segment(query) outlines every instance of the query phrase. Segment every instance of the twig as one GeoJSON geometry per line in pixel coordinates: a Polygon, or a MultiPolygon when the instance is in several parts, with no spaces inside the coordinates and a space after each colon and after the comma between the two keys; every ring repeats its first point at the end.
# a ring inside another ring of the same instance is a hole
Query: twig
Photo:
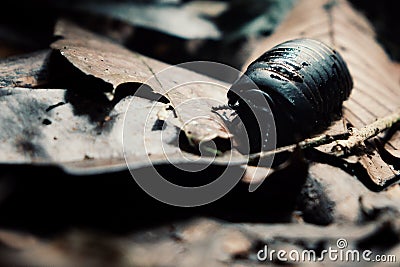
{"type": "Polygon", "coordinates": [[[395,123],[400,122],[400,110],[386,117],[378,119],[373,123],[366,126],[360,129],[353,128],[349,128],[349,132],[335,135],[323,135],[308,139],[306,139],[298,143],[278,148],[273,150],[261,152],[249,155],[249,159],[252,160],[259,158],[265,158],[278,153],[293,151],[297,147],[301,149],[316,147],[334,142],[336,142],[335,146],[331,149],[336,156],[342,156],[350,154],[357,147],[363,146],[363,142],[370,138],[375,136],[393,126],[395,123]]]}
{"type": "Polygon", "coordinates": [[[297,147],[301,149],[311,148],[312,147],[317,147],[326,144],[328,144],[340,139],[344,139],[348,137],[350,133],[341,133],[343,134],[331,135],[323,135],[312,138],[306,139],[296,144],[294,144],[278,148],[273,150],[260,152],[259,153],[251,154],[248,159],[252,159],[263,158],[268,157],[272,155],[284,152],[292,151],[297,147]]]}
{"type": "Polygon", "coordinates": [[[351,153],[356,149],[364,146],[364,142],[368,139],[377,135],[385,130],[389,129],[391,127],[396,123],[400,121],[400,110],[390,115],[379,119],[374,122],[360,129],[350,128],[349,131],[350,137],[346,140],[337,140],[335,145],[332,150],[336,156],[343,156],[347,155],[351,153]]]}

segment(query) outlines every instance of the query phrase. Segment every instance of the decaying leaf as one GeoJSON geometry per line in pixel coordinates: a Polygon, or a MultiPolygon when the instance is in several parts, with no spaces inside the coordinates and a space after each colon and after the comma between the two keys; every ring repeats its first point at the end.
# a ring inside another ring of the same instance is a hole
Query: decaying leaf
{"type": "Polygon", "coordinates": [[[167,157],[170,162],[183,162],[189,159],[199,159],[194,155],[181,151],[177,142],[173,142],[176,138],[178,130],[172,125],[167,125],[162,131],[153,129],[154,124],[157,120],[157,110],[167,104],[155,103],[146,99],[135,97],[128,97],[122,100],[109,110],[105,109],[98,120],[93,120],[91,116],[98,113],[99,106],[92,101],[85,99],[67,90],[57,89],[37,89],[33,90],[22,88],[2,88],[0,92],[0,106],[2,111],[0,117],[3,127],[0,136],[1,150],[0,161],[4,163],[21,163],[54,164],[60,165],[70,172],[88,174],[125,169],[124,149],[131,162],[131,167],[138,167],[149,164],[149,159],[154,164],[165,162],[167,157]],[[136,130],[130,132],[129,143],[123,144],[122,136],[124,117],[130,101],[134,101],[129,114],[135,115],[128,119],[126,127],[136,130]],[[146,145],[146,149],[142,146],[146,145]]]}
{"type": "MultiPolygon", "coordinates": [[[[382,48],[375,39],[375,34],[372,28],[365,18],[354,10],[345,0],[302,0],[295,7],[284,22],[279,26],[274,34],[262,41],[248,62],[252,61],[264,52],[277,44],[290,39],[301,38],[314,38],[324,42],[338,50],[345,60],[348,66],[354,82],[354,87],[349,99],[344,104],[344,119],[333,126],[326,133],[333,134],[347,131],[346,124],[353,127],[360,128],[394,112],[400,108],[399,71],[396,65],[392,63],[382,48]]],[[[389,164],[384,162],[376,151],[372,155],[362,155],[359,160],[364,165],[374,182],[378,184],[383,184],[398,174],[389,164]]],[[[395,147],[396,141],[390,141],[388,145],[395,147]]]]}
{"type": "Polygon", "coordinates": [[[51,50],[45,50],[21,56],[17,56],[10,58],[0,60],[0,87],[26,87],[30,88],[42,86],[44,84],[48,82],[48,78],[49,73],[48,67],[48,63],[51,54],[51,50]]]}
{"type": "Polygon", "coordinates": [[[167,5],[136,3],[132,2],[124,3],[116,3],[111,1],[102,3],[95,2],[93,3],[79,4],[76,9],[95,14],[99,14],[118,19],[134,26],[156,30],[160,32],[186,39],[220,39],[222,35],[216,24],[212,21],[211,16],[216,16],[227,8],[227,3],[215,1],[194,1],[183,4],[165,4],[167,5]]]}
{"type": "Polygon", "coordinates": [[[56,26],[55,34],[64,38],[52,44],[52,48],[58,50],[75,66],[86,74],[99,78],[112,85],[114,89],[123,84],[130,83],[147,83],[153,91],[168,98],[172,105],[178,118],[180,126],[192,140],[198,143],[205,140],[210,140],[216,137],[226,138],[230,136],[224,128],[220,117],[211,112],[211,107],[226,104],[226,94],[229,84],[214,79],[180,67],[176,67],[171,70],[166,69],[172,66],[130,51],[121,46],[85,30],[62,19],[56,26]]]}
{"type": "Polygon", "coordinates": [[[168,65],[130,51],[117,44],[112,42],[108,39],[95,34],[80,28],[72,23],[65,20],[60,20],[55,27],[55,35],[63,38],[50,45],[54,49],[59,50],[61,54],[65,57],[76,67],[86,74],[99,78],[112,85],[114,89],[119,85],[128,82],[143,83],[156,73],[169,66],[168,65]]]}
{"type": "MultiPolygon", "coordinates": [[[[92,88],[93,95],[89,97],[85,94],[71,90],[55,89],[41,90],[30,90],[22,88],[2,88],[0,102],[2,109],[1,119],[7,130],[1,132],[2,150],[1,161],[9,163],[27,163],[56,164],[64,167],[67,171],[78,174],[85,174],[126,169],[124,151],[132,163],[130,167],[137,168],[144,165],[168,162],[183,163],[188,159],[199,160],[199,156],[181,151],[178,145],[179,128],[183,129],[192,142],[198,143],[219,137],[226,138],[230,137],[219,116],[213,113],[211,107],[225,104],[227,84],[186,69],[177,67],[169,71],[159,72],[169,66],[158,61],[139,55],[105,39],[62,20],[56,27],[56,35],[64,37],[54,43],[52,47],[59,50],[70,62],[84,73],[101,79],[115,87],[129,83],[148,84],[135,91],[144,91],[169,98],[170,104],[133,96],[120,100],[111,101],[104,97],[101,87],[98,92],[92,88]],[[126,115],[125,129],[130,126],[133,131],[127,132],[130,142],[123,144],[122,136],[124,115],[128,108],[130,101],[134,102],[126,115]],[[162,129],[154,128],[159,119],[160,111],[167,110],[171,104],[175,110],[166,113],[171,119],[161,118],[165,125],[162,129]]],[[[217,164],[225,164],[233,160],[220,157],[217,164]]],[[[243,164],[244,158],[236,153],[237,164],[243,164]]],[[[205,163],[210,161],[204,158],[205,163]]]]}
{"type": "MultiPolygon", "coordinates": [[[[165,205],[154,200],[133,183],[124,158],[124,152],[129,155],[130,167],[149,168],[147,159],[164,165],[154,167],[178,180],[201,180],[202,173],[183,174],[173,169],[172,163],[184,163],[191,160],[203,164],[235,165],[235,174],[246,159],[235,153],[230,158],[218,157],[215,161],[198,157],[179,148],[177,139],[182,128],[191,141],[200,142],[220,137],[229,138],[229,133],[211,111],[215,105],[224,103],[228,85],[185,69],[178,68],[164,72],[167,65],[131,52],[109,41],[64,21],[58,24],[56,31],[64,37],[52,46],[82,72],[111,84],[114,89],[134,89],[123,98],[108,99],[101,88],[88,88],[90,93],[83,94],[76,89],[29,89],[7,84],[0,91],[0,151],[0,161],[3,169],[0,179],[0,266],[151,266],[155,267],[218,266],[280,266],[285,265],[310,266],[310,261],[281,261],[278,257],[265,261],[258,259],[259,250],[268,246],[268,251],[300,252],[314,250],[319,257],[322,250],[337,249],[338,239],[344,239],[351,254],[371,249],[374,255],[394,256],[397,262],[388,262],[386,266],[398,266],[400,226],[400,185],[394,185],[381,192],[372,192],[353,175],[329,165],[305,162],[300,157],[288,168],[274,171],[257,192],[248,193],[248,183],[261,181],[270,173],[269,169],[248,169],[243,181],[224,197],[206,206],[187,209],[165,205]],[[298,196],[308,198],[308,219],[304,207],[293,207],[298,196]],[[140,84],[143,90],[168,98],[161,101],[138,93],[140,84]],[[317,183],[315,188],[298,193],[306,180],[317,183]],[[281,212],[283,207],[289,223],[284,223],[274,212],[281,212]],[[47,166],[30,166],[36,164],[57,164],[69,173],[47,166]],[[15,165],[11,163],[28,163],[28,167],[15,165]],[[10,181],[16,185],[7,193],[10,181]],[[194,80],[205,84],[186,84],[194,80]],[[93,174],[85,177],[70,174],[93,174]],[[314,224],[331,224],[324,227],[314,224]],[[122,142],[128,136],[129,142],[122,142]]],[[[345,1],[301,0],[293,13],[272,38],[286,39],[286,34],[297,36],[304,26],[304,36],[320,38],[339,49],[350,66],[356,86],[354,96],[346,103],[344,119],[331,127],[326,133],[344,133],[349,123],[358,128],[392,112],[391,108],[398,108],[398,86],[400,69],[391,73],[387,57],[375,59],[375,48],[380,49],[372,39],[373,33],[363,19],[350,8],[345,1]],[[376,63],[364,58],[363,50],[377,62],[371,73],[367,65],[376,63]],[[375,79],[383,71],[388,71],[382,84],[375,79]],[[353,36],[364,41],[365,47],[352,40],[353,36]]],[[[378,166],[368,171],[375,179],[389,163],[398,166],[400,135],[398,124],[370,143],[378,148],[379,155],[371,155],[371,161],[378,166]]],[[[315,265],[344,266],[343,260],[331,261],[326,256],[325,261],[315,265]]],[[[377,267],[377,262],[353,261],[352,266],[377,267]]],[[[211,178],[217,170],[210,170],[204,176],[211,178]]],[[[274,45],[268,41],[260,53],[274,45]]],[[[39,65],[33,65],[33,73],[40,72],[39,65]]],[[[24,81],[21,86],[30,86],[24,81]]]]}

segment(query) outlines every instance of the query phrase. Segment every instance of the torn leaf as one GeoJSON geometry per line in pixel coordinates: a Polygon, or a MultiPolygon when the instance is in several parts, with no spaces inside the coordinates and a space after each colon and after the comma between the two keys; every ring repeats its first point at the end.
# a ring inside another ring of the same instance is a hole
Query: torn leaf
{"type": "MultiPolygon", "coordinates": [[[[226,93],[230,84],[197,73],[187,69],[191,64],[172,67],[169,65],[128,50],[121,46],[95,34],[85,30],[65,20],[61,20],[56,24],[55,35],[64,37],[52,44],[52,48],[58,50],[76,67],[86,74],[99,78],[112,85],[115,89],[120,85],[128,83],[148,84],[154,92],[166,97],[171,102],[180,123],[179,127],[196,143],[213,139],[217,137],[226,138],[230,137],[219,116],[212,112],[213,107],[226,104],[226,93]]],[[[235,69],[228,67],[229,72],[235,75],[224,74],[233,82],[239,74],[235,69]]]]}

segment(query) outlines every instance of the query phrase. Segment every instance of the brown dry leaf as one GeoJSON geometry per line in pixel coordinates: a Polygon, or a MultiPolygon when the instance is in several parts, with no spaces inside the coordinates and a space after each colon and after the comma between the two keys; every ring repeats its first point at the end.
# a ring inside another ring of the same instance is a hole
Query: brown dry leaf
{"type": "MultiPolygon", "coordinates": [[[[0,132],[1,149],[0,162],[7,163],[23,163],[56,164],[73,174],[91,174],[126,169],[124,154],[128,156],[131,168],[138,168],[152,164],[165,163],[185,163],[189,160],[207,164],[212,161],[213,157],[201,159],[196,155],[180,150],[177,143],[179,131],[176,126],[183,128],[194,142],[198,142],[218,137],[229,137],[218,116],[211,112],[211,107],[225,103],[226,93],[228,86],[216,80],[182,68],[175,68],[170,72],[162,72],[150,79],[155,73],[169,66],[158,61],[134,53],[106,39],[84,30],[66,21],[60,21],[56,28],[56,34],[65,37],[52,44],[76,67],[86,74],[95,76],[110,84],[115,88],[124,83],[148,83],[151,88],[144,86],[143,90],[152,90],[160,95],[165,95],[174,107],[174,112],[167,110],[169,104],[134,96],[127,97],[120,101],[110,101],[105,98],[102,91],[92,93],[93,97],[85,97],[71,90],[55,89],[40,89],[32,90],[20,88],[3,88],[0,92],[1,120],[6,130],[0,132]],[[159,119],[159,115],[162,110],[167,111],[166,125],[162,130],[153,129],[159,119]],[[122,139],[122,133],[127,126],[131,126],[132,132],[126,132],[130,138],[125,145],[122,139]],[[123,128],[125,113],[130,106],[127,122],[123,128]],[[188,80],[197,83],[187,85],[188,80]],[[167,90],[180,84],[177,89],[167,90]],[[177,118],[167,119],[177,114],[177,118]]],[[[215,164],[226,164],[232,160],[220,156],[215,164]]],[[[243,157],[236,153],[236,159],[243,163],[243,157]]]]}
{"type": "Polygon", "coordinates": [[[46,50],[20,56],[16,56],[9,58],[0,60],[0,87],[26,87],[31,88],[38,87],[48,82],[48,63],[51,54],[51,50],[46,50]]]}
{"type": "MultiPolygon", "coordinates": [[[[346,132],[346,123],[349,123],[355,127],[360,128],[373,122],[377,119],[393,113],[400,108],[400,101],[399,78],[400,72],[398,66],[393,63],[376,40],[374,31],[366,19],[351,7],[346,0],[301,0],[278,28],[274,34],[261,42],[250,58],[246,66],[260,55],[275,45],[288,40],[298,38],[313,38],[325,42],[340,52],[348,66],[354,82],[354,87],[349,99],[344,104],[344,120],[337,123],[325,133],[346,132]]],[[[382,160],[377,152],[372,155],[362,156],[359,160],[364,166],[375,183],[382,184],[399,174],[391,166],[382,160]]],[[[399,149],[398,134],[396,140],[390,141],[388,145],[395,150],[399,149]]]]}
{"type": "Polygon", "coordinates": [[[112,85],[115,90],[119,85],[129,83],[145,83],[150,86],[153,91],[168,98],[175,110],[178,120],[178,125],[194,142],[200,142],[218,137],[229,138],[229,133],[222,127],[223,123],[218,116],[211,112],[211,107],[226,104],[226,95],[229,85],[219,81],[182,68],[176,68],[172,70],[160,72],[171,66],[161,62],[130,51],[121,46],[95,34],[85,30],[65,20],[60,20],[55,27],[55,35],[64,37],[51,45],[53,49],[59,50],[72,64],[86,74],[99,78],[112,85]],[[191,84],[187,82],[197,82],[191,84]]]}
{"type": "MultiPolygon", "coordinates": [[[[79,114],[79,107],[75,106],[76,102],[83,101],[82,97],[76,99],[67,90],[57,89],[37,89],[33,90],[22,88],[0,89],[0,105],[1,109],[0,120],[4,128],[0,133],[1,147],[0,161],[6,163],[37,163],[58,164],[62,165],[69,162],[82,161],[86,167],[90,167],[94,160],[105,160],[118,159],[119,164],[124,163],[120,130],[122,126],[124,112],[130,99],[121,100],[105,117],[110,117],[102,123],[90,119],[90,111],[99,108],[92,102],[86,101],[85,114],[79,114]]],[[[150,100],[140,99],[137,103],[136,111],[137,115],[135,122],[139,123],[147,117],[152,115],[149,111],[153,104],[150,100]]],[[[143,152],[136,150],[139,158],[143,156],[143,152]]],[[[167,136],[169,131],[163,133],[167,136]]],[[[142,140],[138,135],[137,140],[142,140]]],[[[141,135],[142,131],[137,133],[141,135]]]]}
{"type": "MultiPolygon", "coordinates": [[[[130,167],[139,168],[151,164],[158,164],[166,162],[177,163],[184,163],[191,160],[195,160],[199,163],[211,162],[213,158],[203,158],[187,152],[181,151],[176,141],[178,130],[174,125],[168,124],[161,130],[153,130],[157,120],[157,111],[168,105],[133,96],[126,97],[114,106],[98,120],[91,118],[91,112],[97,114],[99,108],[105,103],[97,103],[72,94],[68,90],[54,89],[1,88],[0,93],[0,121],[4,127],[0,134],[0,163],[45,164],[56,164],[73,174],[93,174],[121,170],[127,168],[124,156],[124,152],[130,162],[130,167]],[[127,115],[133,114],[125,125],[129,138],[123,140],[122,136],[125,113],[129,106],[131,111],[127,115]]],[[[220,164],[226,164],[230,160],[224,157],[220,157],[213,163],[220,164]]],[[[236,155],[236,159],[243,160],[240,155],[236,155]]]]}
{"type": "Polygon", "coordinates": [[[110,84],[115,88],[119,85],[128,82],[132,82],[143,83],[156,73],[169,66],[168,65],[130,51],[104,37],[99,36],[81,28],[71,22],[65,20],[61,20],[56,24],[54,34],[63,38],[50,45],[54,49],[59,50],[61,54],[65,57],[76,67],[86,74],[94,76],[101,79],[110,84]]]}

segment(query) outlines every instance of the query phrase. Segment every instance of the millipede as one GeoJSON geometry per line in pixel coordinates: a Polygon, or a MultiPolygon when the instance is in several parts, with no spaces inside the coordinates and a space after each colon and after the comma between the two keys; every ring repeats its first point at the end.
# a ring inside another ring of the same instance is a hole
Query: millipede
{"type": "Polygon", "coordinates": [[[322,42],[312,39],[293,39],[277,45],[266,52],[248,66],[246,71],[231,87],[227,94],[229,106],[236,112],[246,129],[250,144],[250,152],[257,152],[265,149],[268,137],[262,136],[254,116],[254,110],[265,112],[271,112],[274,118],[277,137],[277,146],[287,145],[309,137],[324,130],[334,121],[341,117],[343,103],[349,96],[353,86],[352,78],[345,62],[338,52],[322,42]],[[269,107],[258,107],[254,100],[261,97],[265,99],[269,107]]]}

